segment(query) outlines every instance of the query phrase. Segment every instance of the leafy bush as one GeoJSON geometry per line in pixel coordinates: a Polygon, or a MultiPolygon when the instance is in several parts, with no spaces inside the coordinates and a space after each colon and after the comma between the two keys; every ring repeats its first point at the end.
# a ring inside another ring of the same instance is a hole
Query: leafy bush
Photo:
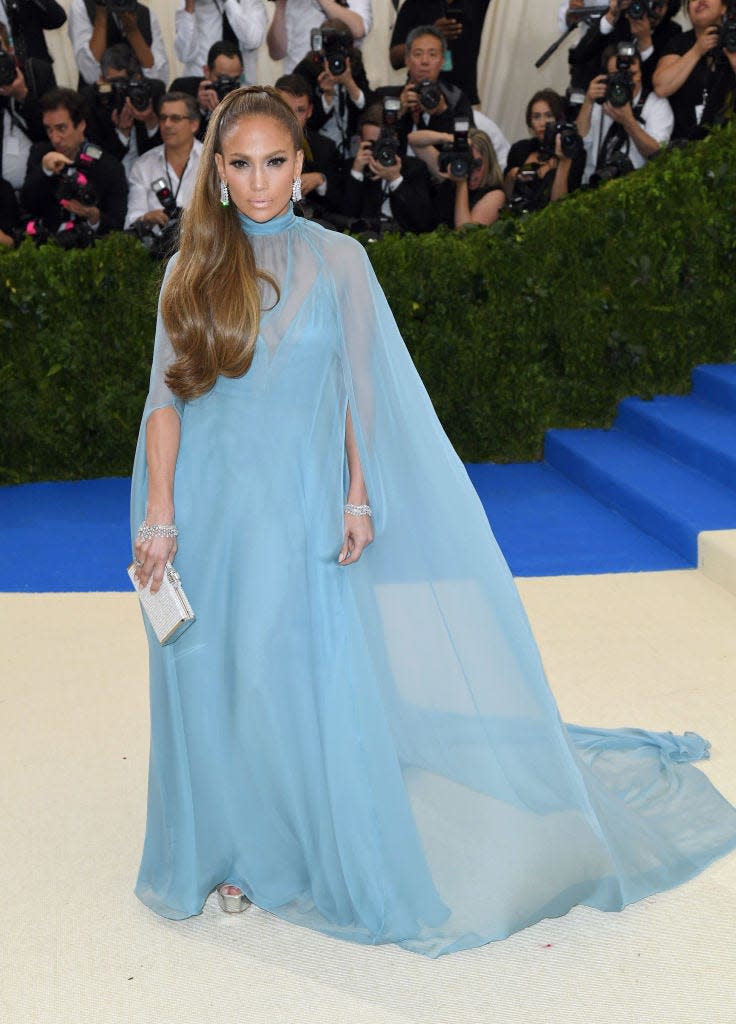
{"type": "MultiPolygon", "coordinates": [[[[661,155],[642,170],[593,192],[576,194],[528,218],[504,219],[491,229],[441,230],[425,236],[390,237],[369,246],[369,253],[410,350],[450,438],[465,461],[516,460],[538,457],[546,427],[608,425],[620,397],[688,390],[691,367],[705,361],[726,361],[736,358],[736,167],[733,125],[701,143],[661,155]]],[[[0,258],[0,273],[5,285],[0,312],[0,482],[128,474],[149,373],[159,271],[136,241],[118,234],[87,250],[69,252],[28,244],[0,258]]]]}

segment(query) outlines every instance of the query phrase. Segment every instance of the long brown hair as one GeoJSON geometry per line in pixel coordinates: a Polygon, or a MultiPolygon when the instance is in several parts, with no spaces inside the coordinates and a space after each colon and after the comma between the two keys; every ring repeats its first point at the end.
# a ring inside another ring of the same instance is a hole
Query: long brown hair
{"type": "Polygon", "coordinates": [[[181,219],[179,255],[164,288],[161,300],[161,315],[177,358],[167,371],[166,383],[177,396],[187,400],[201,396],[213,387],[218,376],[242,377],[251,365],[259,327],[261,307],[258,279],[267,280],[278,293],[278,286],[271,276],[256,267],[253,250],[232,203],[227,208],[220,205],[220,179],[214,155],[222,152],[222,141],[242,117],[257,115],[271,117],[288,130],[296,150],[301,149],[301,131],[297,120],[286,102],[270,87],[254,86],[233,91],[218,104],[212,116],[201,153],[192,199],[181,219]]]}

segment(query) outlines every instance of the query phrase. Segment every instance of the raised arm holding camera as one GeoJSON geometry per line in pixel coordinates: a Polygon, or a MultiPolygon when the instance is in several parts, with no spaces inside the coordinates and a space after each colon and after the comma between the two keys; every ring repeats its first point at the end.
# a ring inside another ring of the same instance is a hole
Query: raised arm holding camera
{"type": "Polygon", "coordinates": [[[211,46],[220,41],[226,41],[238,47],[243,61],[245,80],[252,83],[257,80],[257,51],[264,42],[268,25],[268,17],[264,0],[179,0],[175,18],[174,48],[177,57],[184,65],[183,76],[195,76],[200,74],[211,46]]]}
{"type": "Polygon", "coordinates": [[[84,245],[113,229],[121,229],[125,218],[127,183],[122,163],[86,140],[86,111],[83,99],[74,90],[59,88],[45,94],[40,102],[43,122],[49,142],[35,144],[30,153],[26,177],[21,193],[22,204],[36,219],[28,232],[40,237],[42,232],[55,233],[60,244],[84,245]]]}
{"type": "Polygon", "coordinates": [[[204,76],[183,76],[172,82],[169,91],[186,93],[196,98],[200,116],[199,140],[203,141],[212,113],[225,96],[241,86],[244,72],[243,60],[237,44],[225,39],[212,44],[207,54],[207,62],[202,69],[204,76]]]}
{"type": "Polygon", "coordinates": [[[707,128],[720,123],[733,114],[736,103],[736,3],[719,0],[689,0],[687,10],[693,28],[674,41],[659,61],[653,78],[654,88],[658,95],[669,99],[675,118],[673,138],[685,140],[701,137],[707,128]]]}
{"type": "Polygon", "coordinates": [[[167,83],[169,78],[168,60],[160,26],[154,13],[138,0],[72,0],[69,15],[69,34],[75,59],[80,73],[80,86],[84,83],[91,85],[101,76],[100,61],[107,47],[126,42],[137,58],[145,75],[167,83]]]}
{"type": "Polygon", "coordinates": [[[587,157],[583,182],[595,185],[640,167],[669,141],[675,119],[670,104],[643,85],[641,59],[633,44],[624,43],[609,47],[603,54],[604,72],[592,80],[577,119],[577,128],[584,142],[587,157]]]}

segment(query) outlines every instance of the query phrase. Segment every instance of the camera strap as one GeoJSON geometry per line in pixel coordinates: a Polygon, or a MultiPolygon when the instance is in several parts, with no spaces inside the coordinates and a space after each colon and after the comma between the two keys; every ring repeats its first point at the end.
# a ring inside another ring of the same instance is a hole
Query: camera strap
{"type": "MultiPolygon", "coordinates": [[[[615,152],[619,152],[628,157],[631,143],[630,137],[622,125],[612,120],[605,134],[601,139],[597,156],[596,167],[604,166],[609,163],[611,158],[615,152]]],[[[632,110],[636,119],[640,124],[644,125],[642,113],[648,94],[646,90],[642,89],[638,103],[632,106],[632,110]]]]}
{"type": "Polygon", "coordinates": [[[178,185],[175,191],[174,189],[169,169],[168,161],[164,151],[164,171],[173,200],[176,201],[182,185],[183,179],[186,173],[191,157],[191,151],[187,160],[178,181],[178,185]]]}

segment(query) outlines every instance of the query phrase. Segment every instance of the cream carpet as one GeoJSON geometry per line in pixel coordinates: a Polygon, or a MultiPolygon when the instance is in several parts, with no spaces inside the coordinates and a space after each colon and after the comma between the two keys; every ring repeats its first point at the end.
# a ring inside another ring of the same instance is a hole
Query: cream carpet
{"type": "MultiPolygon", "coordinates": [[[[354,947],[284,923],[256,909],[229,919],[210,900],[202,916],[179,924],[160,920],[131,895],[142,839],[147,753],[146,654],[144,636],[133,594],[17,595],[0,595],[1,680],[0,685],[1,817],[0,874],[6,884],[1,930],[0,1021],[4,1024],[277,1024],[440,1024],[454,1022],[735,1024],[736,1020],[736,855],[725,859],[682,888],[641,902],[616,915],[579,908],[563,919],[542,923],[501,943],[431,962],[393,947],[354,947]]],[[[699,731],[713,741],[713,753],[704,770],[731,800],[736,801],[736,597],[696,570],[670,573],[521,580],[520,585],[565,720],[587,724],[699,731]]]]}

